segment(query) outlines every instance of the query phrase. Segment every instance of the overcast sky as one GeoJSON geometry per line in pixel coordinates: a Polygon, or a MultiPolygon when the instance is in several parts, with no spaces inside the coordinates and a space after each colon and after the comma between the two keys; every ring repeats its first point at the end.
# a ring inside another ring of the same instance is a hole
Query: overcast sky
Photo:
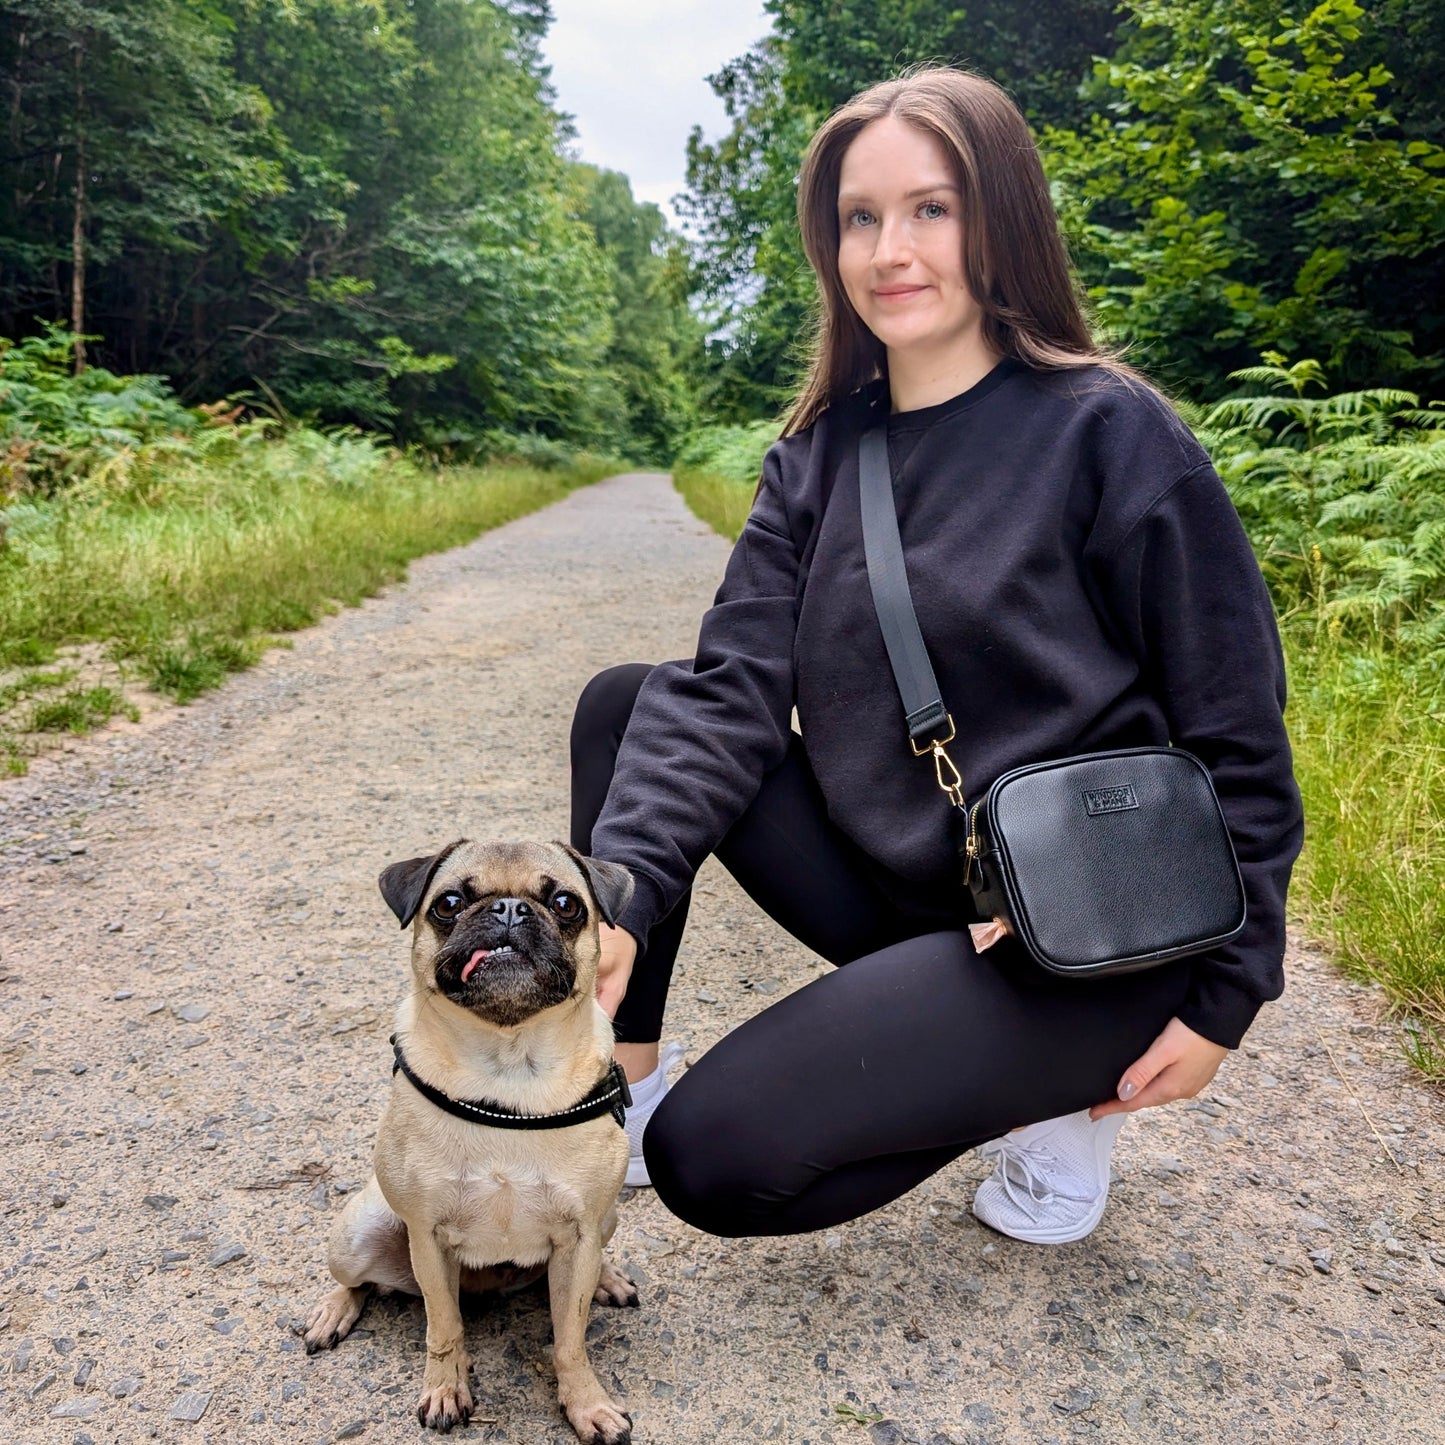
{"type": "Polygon", "coordinates": [[[760,0],[552,0],[554,19],[545,48],[560,108],[575,118],[582,160],[628,174],[637,198],[657,203],[676,225],[669,200],[685,187],[686,136],[697,123],[711,139],[725,131],[724,108],[703,79],[766,34],[771,26],[760,0]]]}

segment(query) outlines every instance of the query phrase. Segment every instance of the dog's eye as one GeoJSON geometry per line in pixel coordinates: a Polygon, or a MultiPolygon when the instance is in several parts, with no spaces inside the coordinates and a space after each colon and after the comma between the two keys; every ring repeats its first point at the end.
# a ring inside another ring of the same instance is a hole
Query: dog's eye
{"type": "Polygon", "coordinates": [[[466,907],[466,899],[457,892],[448,892],[439,896],[433,903],[430,910],[431,916],[440,922],[449,923],[455,920],[466,907]]]}
{"type": "Polygon", "coordinates": [[[552,897],[551,906],[555,913],[564,921],[574,921],[582,914],[582,904],[576,896],[563,892],[559,892],[552,897]]]}

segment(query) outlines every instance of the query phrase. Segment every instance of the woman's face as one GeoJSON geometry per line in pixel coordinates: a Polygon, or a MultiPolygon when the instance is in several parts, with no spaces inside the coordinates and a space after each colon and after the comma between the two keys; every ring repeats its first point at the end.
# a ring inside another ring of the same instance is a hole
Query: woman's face
{"type": "Polygon", "coordinates": [[[838,204],[840,231],[838,262],[842,286],[859,317],[890,353],[890,359],[947,360],[978,345],[981,314],[964,280],[961,195],[945,150],[938,138],[891,115],[860,130],[844,154],[840,175],[838,204]]]}

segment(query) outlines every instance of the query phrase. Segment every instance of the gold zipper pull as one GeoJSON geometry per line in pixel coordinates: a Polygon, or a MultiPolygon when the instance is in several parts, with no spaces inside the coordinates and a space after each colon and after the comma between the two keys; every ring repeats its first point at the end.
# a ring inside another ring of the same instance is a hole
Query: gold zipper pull
{"type": "Polygon", "coordinates": [[[965,845],[967,860],[965,874],[965,886],[970,885],[975,864],[979,860],[980,846],[977,830],[977,814],[982,801],[973,806],[968,815],[968,833],[965,845]]]}

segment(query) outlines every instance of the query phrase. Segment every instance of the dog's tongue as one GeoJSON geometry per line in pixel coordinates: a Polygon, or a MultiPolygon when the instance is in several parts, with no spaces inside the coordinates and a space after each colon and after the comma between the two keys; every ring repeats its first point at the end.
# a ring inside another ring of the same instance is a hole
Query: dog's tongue
{"type": "Polygon", "coordinates": [[[483,949],[478,949],[473,954],[464,967],[460,976],[463,983],[467,982],[474,971],[488,957],[491,950],[483,949]]]}

